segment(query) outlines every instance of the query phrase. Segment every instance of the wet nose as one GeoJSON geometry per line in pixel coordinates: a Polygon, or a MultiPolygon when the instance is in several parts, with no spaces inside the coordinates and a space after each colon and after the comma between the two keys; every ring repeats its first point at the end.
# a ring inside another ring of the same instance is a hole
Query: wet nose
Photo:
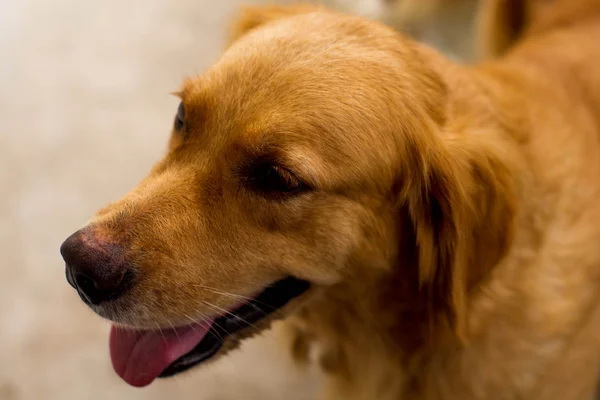
{"type": "Polygon", "coordinates": [[[128,267],[125,262],[122,249],[118,245],[99,238],[92,230],[85,228],[76,232],[64,241],[60,249],[61,254],[66,264],[66,276],[69,284],[75,288],[82,299],[85,303],[96,305],[108,300],[115,299],[123,293],[126,287],[126,278],[130,276],[128,267]]]}

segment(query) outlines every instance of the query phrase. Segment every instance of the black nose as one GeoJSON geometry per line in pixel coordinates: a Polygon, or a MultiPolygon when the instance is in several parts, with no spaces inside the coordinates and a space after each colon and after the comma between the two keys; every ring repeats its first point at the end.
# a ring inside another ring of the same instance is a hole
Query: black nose
{"type": "Polygon", "coordinates": [[[85,229],[73,233],[61,246],[60,251],[66,264],[66,276],[69,284],[75,288],[84,302],[96,305],[108,300],[115,299],[121,295],[125,290],[130,277],[129,271],[125,262],[122,249],[118,245],[101,240],[93,230],[85,229]]]}

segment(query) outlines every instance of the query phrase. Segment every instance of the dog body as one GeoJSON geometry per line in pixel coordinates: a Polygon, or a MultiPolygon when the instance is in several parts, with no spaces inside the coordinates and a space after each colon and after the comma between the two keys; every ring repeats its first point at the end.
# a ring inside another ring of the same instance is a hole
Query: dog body
{"type": "MultiPolygon", "coordinates": [[[[249,10],[235,27],[231,45],[221,60],[201,77],[186,82],[168,153],[135,191],[101,211],[88,226],[62,245],[71,282],[98,314],[136,329],[179,327],[206,315],[200,328],[206,330],[215,312],[227,310],[283,277],[292,276],[312,283],[307,293],[285,309],[298,357],[311,341],[318,344],[319,361],[330,378],[325,400],[471,399],[588,399],[593,396],[600,365],[600,113],[600,74],[595,66],[600,59],[600,5],[595,1],[556,0],[541,14],[531,14],[526,26],[512,36],[514,47],[504,57],[475,66],[461,66],[377,23],[304,7],[249,10]]],[[[150,379],[138,378],[149,371],[122,371],[118,352],[127,352],[128,342],[116,335],[111,339],[115,369],[132,384],[146,385],[168,364],[163,359],[150,379]]],[[[173,345],[163,355],[171,362],[194,346],[186,342],[184,351],[173,345]]]]}
{"type": "MultiPolygon", "coordinates": [[[[334,371],[330,399],[466,399],[470,398],[493,399],[529,398],[534,399],[592,399],[599,373],[599,341],[598,280],[600,269],[599,235],[600,129],[600,77],[594,65],[600,56],[600,48],[594,40],[600,32],[600,18],[586,14],[581,23],[556,29],[549,25],[548,32],[526,40],[501,61],[468,68],[451,66],[432,54],[430,63],[448,86],[448,113],[444,131],[458,141],[493,143],[498,162],[509,167],[514,193],[495,189],[494,197],[510,196],[514,202],[514,221],[505,230],[512,235],[511,244],[500,261],[487,271],[470,292],[466,309],[468,332],[465,343],[454,342],[446,328],[436,325],[429,337],[418,325],[427,321],[391,300],[402,284],[391,280],[367,289],[363,281],[355,282],[358,291],[345,287],[336,292],[329,291],[317,306],[307,309],[299,330],[308,329],[324,343],[322,356],[325,369],[334,371]],[[382,291],[390,294],[387,301],[371,303],[367,299],[382,291]],[[386,312],[399,317],[400,326],[385,326],[386,312]]],[[[482,229],[496,229],[491,223],[482,229]]],[[[484,246],[471,251],[486,251],[484,246]]]]}
{"type": "MultiPolygon", "coordinates": [[[[510,399],[514,398],[591,399],[599,375],[600,315],[598,309],[599,247],[598,208],[599,191],[598,115],[594,110],[599,98],[598,85],[588,86],[596,73],[588,55],[599,50],[587,29],[582,41],[588,41],[590,52],[572,53],[573,43],[582,43],[575,37],[555,37],[564,43],[563,51],[550,50],[556,43],[546,43],[540,53],[519,48],[501,65],[493,64],[469,71],[443,70],[452,72],[448,80],[450,93],[460,93],[448,107],[459,112],[448,115],[447,132],[467,135],[476,140],[495,141],[512,167],[517,196],[511,245],[499,263],[484,273],[482,281],[471,289],[465,312],[468,323],[466,342],[455,342],[449,328],[435,324],[431,336],[426,333],[430,323],[416,310],[406,309],[406,303],[396,304],[393,300],[403,283],[393,281],[379,282],[368,288],[362,279],[324,295],[322,301],[307,310],[299,329],[310,331],[323,348],[322,361],[326,370],[334,371],[330,399],[471,399],[510,399]],[[399,316],[400,326],[386,326],[380,319],[391,321],[393,315],[399,316]],[[369,302],[374,293],[388,293],[386,300],[369,302]],[[566,75],[570,83],[564,86],[559,83],[566,75]],[[479,121],[474,127],[462,118],[479,121]]],[[[494,196],[507,195],[499,190],[494,196]]]]}

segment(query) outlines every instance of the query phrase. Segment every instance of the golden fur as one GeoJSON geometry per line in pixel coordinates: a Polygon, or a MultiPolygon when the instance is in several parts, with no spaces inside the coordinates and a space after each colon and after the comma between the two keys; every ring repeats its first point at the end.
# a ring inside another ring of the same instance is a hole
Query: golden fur
{"type": "Polygon", "coordinates": [[[282,276],[291,274],[314,283],[288,321],[297,358],[308,352],[309,341],[318,343],[321,364],[330,377],[324,400],[474,399],[591,399],[600,370],[600,312],[598,308],[600,251],[600,1],[555,0],[536,13],[538,1],[527,2],[527,17],[502,9],[510,3],[501,0],[484,3],[482,17],[489,56],[506,55],[476,66],[461,66],[375,22],[307,7],[248,9],[238,22],[223,58],[201,76],[186,81],[180,94],[186,109],[186,133],[173,132],[167,154],[135,190],[98,213],[89,226],[98,236],[125,244],[141,279],[127,294],[109,306],[96,308],[99,313],[118,322],[146,328],[184,324],[213,310],[202,306],[204,300],[228,308],[233,300],[205,287],[248,296],[282,276]],[[306,183],[310,190],[294,196],[272,199],[247,188],[247,164],[266,156],[306,183]]]}

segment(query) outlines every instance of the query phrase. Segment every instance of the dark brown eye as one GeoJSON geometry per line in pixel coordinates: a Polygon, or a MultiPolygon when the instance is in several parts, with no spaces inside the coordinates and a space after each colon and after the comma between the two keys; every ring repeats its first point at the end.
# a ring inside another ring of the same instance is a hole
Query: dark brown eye
{"type": "Polygon", "coordinates": [[[272,164],[262,164],[254,169],[251,179],[252,185],[256,190],[269,194],[284,193],[297,193],[307,188],[293,173],[286,169],[272,164]]]}
{"type": "Polygon", "coordinates": [[[174,128],[176,131],[180,131],[183,129],[185,120],[185,109],[183,103],[184,102],[181,102],[178,107],[174,122],[174,128]]]}

